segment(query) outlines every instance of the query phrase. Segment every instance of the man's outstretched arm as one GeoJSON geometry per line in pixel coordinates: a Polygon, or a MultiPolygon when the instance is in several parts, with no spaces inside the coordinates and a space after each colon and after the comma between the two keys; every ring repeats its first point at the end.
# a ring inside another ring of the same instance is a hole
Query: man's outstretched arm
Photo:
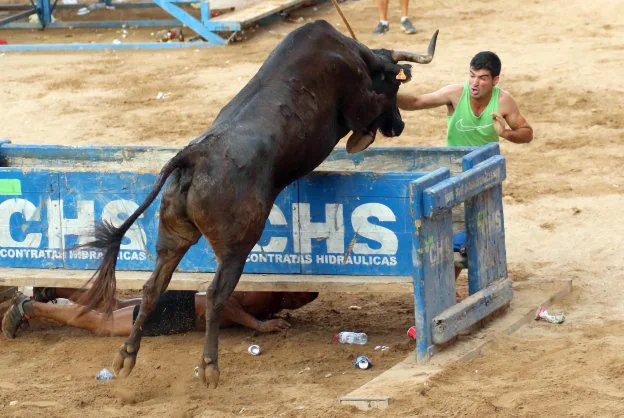
{"type": "Polygon", "coordinates": [[[459,92],[460,95],[463,88],[462,84],[455,84],[446,86],[434,92],[419,95],[415,95],[399,93],[397,96],[397,103],[399,108],[403,110],[419,110],[433,108],[445,105],[452,106],[452,97],[459,92]]]}
{"type": "Polygon", "coordinates": [[[222,321],[226,323],[235,323],[260,332],[269,332],[278,331],[289,328],[290,324],[281,318],[271,319],[263,321],[256,318],[252,315],[245,311],[238,301],[234,297],[230,297],[226,303],[225,303],[222,315],[222,321]]]}

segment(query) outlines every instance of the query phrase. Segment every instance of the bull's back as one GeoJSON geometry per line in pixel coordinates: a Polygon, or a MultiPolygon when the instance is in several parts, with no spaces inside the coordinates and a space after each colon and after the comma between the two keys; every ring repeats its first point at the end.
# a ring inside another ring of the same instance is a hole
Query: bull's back
{"type": "Polygon", "coordinates": [[[351,40],[337,31],[326,21],[315,21],[293,31],[272,51],[256,74],[243,88],[222,110],[215,120],[215,124],[234,124],[256,123],[260,120],[270,118],[276,123],[287,107],[293,112],[297,113],[304,123],[334,111],[341,91],[340,86],[349,82],[341,78],[348,77],[347,67],[352,67],[354,61],[360,60],[351,40]]]}
{"type": "Polygon", "coordinates": [[[310,171],[320,164],[332,150],[338,140],[348,132],[340,113],[340,100],[349,81],[350,72],[363,64],[352,41],[339,33],[326,21],[318,21],[306,25],[290,33],[272,52],[257,73],[233,100],[224,108],[215,121],[214,128],[227,131],[231,141],[240,141],[256,143],[274,149],[274,162],[280,165],[281,173],[291,173],[286,178],[295,178],[310,171]],[[250,136],[263,138],[250,139],[250,136]]]}

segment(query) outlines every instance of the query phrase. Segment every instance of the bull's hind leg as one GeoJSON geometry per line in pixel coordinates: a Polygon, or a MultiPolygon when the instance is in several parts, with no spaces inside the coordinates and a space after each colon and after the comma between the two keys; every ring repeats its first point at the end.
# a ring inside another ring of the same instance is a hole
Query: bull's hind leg
{"type": "Polygon", "coordinates": [[[209,242],[218,261],[218,267],[206,293],[206,329],[204,349],[199,364],[199,374],[202,381],[207,387],[217,387],[219,379],[218,356],[218,336],[221,316],[225,304],[237,285],[241,275],[248,255],[262,234],[266,221],[279,190],[274,190],[272,184],[273,166],[262,157],[253,157],[253,145],[250,149],[228,149],[225,161],[220,155],[204,166],[196,165],[192,184],[188,191],[187,207],[189,216],[209,242]]]}
{"type": "Polygon", "coordinates": [[[247,256],[251,250],[253,244],[248,246],[240,247],[233,251],[227,256],[223,258],[216,272],[213,280],[206,293],[206,329],[204,349],[200,362],[200,376],[203,382],[208,388],[212,385],[215,389],[218,385],[219,379],[218,356],[218,335],[222,312],[225,304],[234,290],[239,280],[243,270],[247,256]]]}
{"type": "Polygon", "coordinates": [[[211,244],[219,263],[213,279],[206,293],[206,330],[204,348],[199,366],[201,380],[208,387],[217,387],[219,380],[218,353],[218,336],[222,313],[224,306],[237,285],[244,268],[247,256],[261,236],[273,199],[262,199],[256,195],[256,200],[248,196],[246,200],[241,199],[235,209],[229,212],[235,216],[227,223],[216,223],[209,219],[200,228],[211,244]]]}
{"type": "Polygon", "coordinates": [[[184,215],[184,204],[169,198],[170,196],[164,195],[161,207],[161,217],[156,248],[157,254],[156,265],[150,277],[143,287],[143,298],[140,306],[140,310],[132,329],[131,333],[126,342],[122,345],[113,362],[113,367],[116,374],[121,377],[125,377],[130,374],[135,364],[141,341],[141,332],[146,319],[153,310],[159,297],[166,289],[178,264],[191,246],[197,242],[202,233],[184,215]]]}

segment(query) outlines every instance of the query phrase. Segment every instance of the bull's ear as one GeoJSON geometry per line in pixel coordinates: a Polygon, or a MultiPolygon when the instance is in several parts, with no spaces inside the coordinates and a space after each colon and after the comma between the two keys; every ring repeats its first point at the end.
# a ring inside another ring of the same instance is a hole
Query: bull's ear
{"type": "Polygon", "coordinates": [[[411,79],[411,65],[405,64],[401,65],[397,65],[398,69],[398,72],[394,78],[402,83],[406,83],[410,81],[411,79]]]}
{"type": "Polygon", "coordinates": [[[386,77],[391,80],[394,80],[398,83],[405,83],[411,81],[411,65],[407,64],[386,64],[384,71],[386,77]]]}

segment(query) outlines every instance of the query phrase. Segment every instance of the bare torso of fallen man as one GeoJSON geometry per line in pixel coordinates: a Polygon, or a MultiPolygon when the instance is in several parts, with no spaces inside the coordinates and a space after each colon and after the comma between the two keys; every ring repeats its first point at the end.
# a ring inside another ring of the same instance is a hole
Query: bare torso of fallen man
{"type": "MultiPolygon", "coordinates": [[[[3,317],[2,332],[8,338],[15,338],[21,324],[32,319],[46,319],[90,331],[97,335],[112,336],[128,336],[139,313],[141,299],[117,300],[116,309],[110,317],[96,311],[84,312],[79,300],[85,290],[62,288],[36,288],[32,299],[17,292],[3,317]],[[74,303],[68,304],[46,303],[59,298],[68,299],[74,303]]],[[[234,292],[225,305],[222,316],[221,328],[237,324],[262,332],[279,331],[290,327],[289,323],[281,318],[271,318],[283,309],[297,309],[313,301],[319,294],[315,292],[234,292]]],[[[144,335],[167,335],[205,329],[206,296],[204,292],[186,291],[167,291],[160,297],[157,306],[147,319],[143,331],[144,335]]]]}

